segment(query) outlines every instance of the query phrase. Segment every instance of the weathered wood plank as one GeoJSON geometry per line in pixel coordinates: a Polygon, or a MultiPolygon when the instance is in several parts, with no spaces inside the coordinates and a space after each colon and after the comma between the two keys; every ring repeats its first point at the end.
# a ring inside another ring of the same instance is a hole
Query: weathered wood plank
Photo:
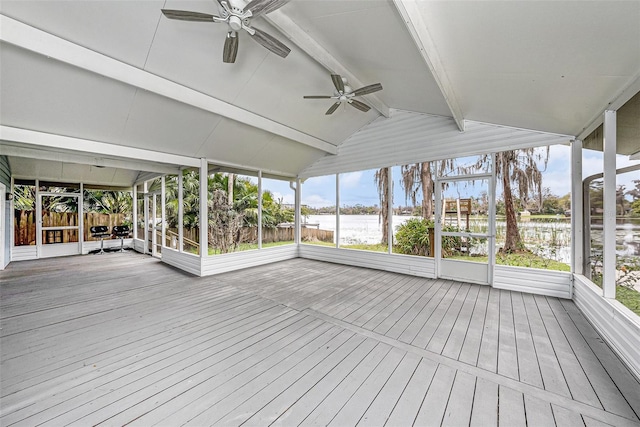
{"type": "Polygon", "coordinates": [[[432,362],[422,359],[416,369],[399,399],[392,411],[385,425],[392,427],[397,426],[413,425],[417,415],[435,374],[438,365],[432,362]]]}
{"type": "Polygon", "coordinates": [[[576,400],[589,404],[595,407],[603,408],[589,380],[585,374],[583,368],[551,310],[545,297],[541,297],[536,296],[535,299],[549,335],[551,341],[573,398],[576,400]]]}
{"type": "MultiPolygon", "coordinates": [[[[525,394],[524,398],[527,426],[553,426],[556,424],[550,403],[525,394]]],[[[559,424],[557,425],[561,426],[563,425],[559,424]]]]}
{"type": "Polygon", "coordinates": [[[475,377],[466,373],[458,371],[456,376],[442,422],[442,426],[449,426],[454,427],[464,425],[469,425],[472,411],[476,379],[475,377]]]}
{"type": "Polygon", "coordinates": [[[450,333],[440,354],[453,359],[458,359],[465,340],[475,305],[476,305],[478,296],[480,290],[480,286],[472,286],[467,295],[457,318],[451,328],[450,333]]]}
{"type": "MultiPolygon", "coordinates": [[[[624,416],[631,419],[638,420],[637,414],[633,410],[629,403],[624,399],[622,394],[602,364],[584,338],[570,317],[567,311],[559,300],[550,299],[548,302],[572,349],[586,372],[589,372],[588,378],[604,408],[608,411],[624,416]]],[[[640,384],[638,384],[637,395],[640,401],[640,384]]]]}
{"type": "Polygon", "coordinates": [[[357,367],[360,362],[371,353],[378,344],[375,340],[367,339],[333,369],[309,388],[310,381],[299,381],[286,392],[281,394],[251,416],[247,421],[247,425],[297,425],[310,414],[313,409],[346,377],[357,367]],[[290,396],[301,395],[297,399],[290,396]]]}
{"type": "Polygon", "coordinates": [[[422,358],[411,353],[406,353],[404,357],[382,389],[372,401],[364,415],[359,420],[358,425],[367,426],[384,426],[407,384],[415,372],[422,358]]]}
{"type": "Polygon", "coordinates": [[[516,344],[514,320],[514,316],[511,299],[511,291],[501,290],[500,295],[499,337],[498,340],[498,373],[513,379],[519,379],[519,373],[517,349],[516,344]]]}
{"type": "Polygon", "coordinates": [[[475,306],[474,307],[470,322],[458,359],[463,362],[475,366],[477,365],[483,333],[490,290],[489,286],[481,286],[479,290],[475,306]]]}
{"type": "Polygon", "coordinates": [[[432,425],[440,425],[443,419],[453,384],[455,379],[456,371],[444,365],[440,364],[437,369],[426,395],[415,420],[415,425],[421,426],[432,425]]]}
{"type": "Polygon", "coordinates": [[[523,294],[523,299],[538,361],[545,389],[564,396],[571,396],[570,392],[563,373],[548,335],[547,330],[541,316],[533,295],[529,295],[523,294]]]}
{"type": "Polygon", "coordinates": [[[498,398],[499,388],[498,384],[494,383],[482,378],[477,378],[470,424],[471,427],[486,427],[498,425],[498,398]]]}
{"type": "Polygon", "coordinates": [[[515,335],[517,351],[519,377],[520,381],[539,387],[543,388],[543,383],[534,344],[528,320],[527,320],[525,307],[522,293],[516,292],[512,292],[511,297],[515,327],[515,335]]]}
{"type": "Polygon", "coordinates": [[[335,426],[356,425],[389,379],[400,363],[406,352],[394,347],[385,357],[371,374],[345,404],[328,425],[335,426]]]}
{"type": "Polygon", "coordinates": [[[580,414],[569,410],[560,406],[551,404],[552,408],[556,424],[556,425],[564,427],[564,426],[571,427],[584,427],[585,424],[580,414]]]}
{"type": "Polygon", "coordinates": [[[523,394],[503,386],[499,386],[499,425],[506,427],[526,427],[526,421],[523,394]]]}
{"type": "Polygon", "coordinates": [[[477,367],[493,372],[497,372],[498,362],[498,341],[500,321],[500,291],[492,288],[489,292],[487,307],[485,311],[485,318],[480,347],[477,362],[477,367]]]}
{"type": "Polygon", "coordinates": [[[401,314],[400,318],[393,323],[387,323],[383,322],[384,328],[382,325],[375,331],[395,339],[401,336],[409,326],[413,323],[430,301],[439,301],[446,292],[450,282],[442,280],[436,280],[421,297],[408,306],[405,306],[405,312],[401,314]]]}

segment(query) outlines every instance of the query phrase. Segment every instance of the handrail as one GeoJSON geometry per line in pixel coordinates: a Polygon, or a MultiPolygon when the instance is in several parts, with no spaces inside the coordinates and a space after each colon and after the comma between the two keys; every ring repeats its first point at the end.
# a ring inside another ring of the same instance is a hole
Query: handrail
{"type": "MultiPolygon", "coordinates": [[[[199,243],[187,238],[183,237],[183,242],[188,244],[197,248],[199,248],[199,243]]],[[[179,237],[179,234],[170,230],[166,230],[166,234],[169,235],[177,237],[179,237]]]]}

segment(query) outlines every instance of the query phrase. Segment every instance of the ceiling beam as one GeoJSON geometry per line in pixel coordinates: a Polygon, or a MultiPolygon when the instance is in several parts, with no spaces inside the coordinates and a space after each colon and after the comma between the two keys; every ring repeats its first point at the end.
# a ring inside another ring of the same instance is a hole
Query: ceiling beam
{"type": "Polygon", "coordinates": [[[144,171],[162,174],[176,174],[180,171],[180,167],[134,160],[124,159],[118,159],[107,157],[99,157],[73,152],[47,150],[40,148],[12,145],[3,142],[0,146],[0,155],[58,162],[93,166],[129,170],[144,171]]]}
{"type": "MultiPolygon", "coordinates": [[[[335,74],[339,74],[347,79],[351,87],[357,88],[367,85],[362,82],[339,61],[318,43],[305,31],[301,28],[290,18],[280,10],[276,10],[262,17],[317,62],[330,72],[335,74]]],[[[389,107],[378,97],[374,94],[369,94],[364,96],[371,106],[385,117],[389,118],[389,107]]]]}
{"type": "Polygon", "coordinates": [[[604,111],[607,110],[616,111],[620,108],[639,92],[640,92],[640,70],[622,90],[611,99],[589,123],[586,127],[584,127],[576,137],[576,139],[584,140],[596,129],[603,123],[604,111]]]}
{"type": "Polygon", "coordinates": [[[417,1],[413,0],[392,0],[396,7],[410,34],[419,50],[422,57],[434,78],[445,100],[460,131],[464,131],[464,117],[454,92],[453,87],[440,60],[435,44],[429,33],[426,25],[422,19],[421,12],[417,1]]]}
{"type": "Polygon", "coordinates": [[[24,146],[53,151],[67,150],[80,154],[91,154],[98,158],[108,158],[131,159],[138,161],[144,160],[149,163],[157,163],[178,166],[196,167],[201,159],[124,146],[64,136],[0,125],[0,140],[12,143],[18,143],[24,146]]]}
{"type": "Polygon", "coordinates": [[[330,143],[226,102],[148,72],[73,43],[0,14],[0,40],[92,72],[210,112],[300,143],[331,154],[337,154],[337,147],[330,143]]]}

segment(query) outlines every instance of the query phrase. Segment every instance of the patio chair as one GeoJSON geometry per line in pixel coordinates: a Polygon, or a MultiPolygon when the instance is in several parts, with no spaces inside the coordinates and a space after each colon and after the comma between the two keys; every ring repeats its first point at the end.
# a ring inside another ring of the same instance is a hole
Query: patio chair
{"type": "Polygon", "coordinates": [[[98,254],[104,254],[105,252],[103,248],[104,241],[104,237],[111,235],[108,231],[108,227],[106,226],[94,226],[90,227],[90,229],[91,234],[92,232],[92,237],[96,238],[100,238],[101,245],[100,246],[100,251],[96,253],[98,254]]]}
{"type": "Polygon", "coordinates": [[[123,240],[124,238],[129,236],[130,231],[129,226],[125,225],[120,225],[122,226],[114,226],[112,230],[115,236],[120,238],[121,242],[121,247],[119,251],[120,252],[124,252],[123,247],[123,240]]]}

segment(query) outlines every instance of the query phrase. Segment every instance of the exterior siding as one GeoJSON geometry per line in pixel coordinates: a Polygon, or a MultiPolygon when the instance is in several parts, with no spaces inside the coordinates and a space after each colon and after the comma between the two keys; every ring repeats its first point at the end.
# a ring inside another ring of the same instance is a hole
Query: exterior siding
{"type": "Polygon", "coordinates": [[[494,270],[494,275],[493,286],[496,288],[550,296],[568,299],[572,299],[572,273],[566,272],[508,266],[495,265],[494,270]]]}
{"type": "Polygon", "coordinates": [[[568,144],[573,137],[480,123],[466,120],[465,132],[460,132],[452,118],[395,110],[391,110],[391,118],[379,118],[350,137],[339,147],[337,155],[324,157],[307,168],[300,174],[302,178],[391,166],[463,156],[467,156],[515,149],[557,144],[568,144]]]}
{"type": "Polygon", "coordinates": [[[617,301],[605,299],[601,296],[602,290],[585,277],[580,275],[574,275],[574,290],[573,299],[576,305],[588,320],[603,337],[640,381],[640,321],[636,315],[617,301]]]}
{"type": "Polygon", "coordinates": [[[343,249],[301,244],[299,249],[300,257],[304,258],[341,264],[394,272],[422,277],[431,278],[435,278],[435,264],[433,258],[382,253],[348,249],[343,249]]]}
{"type": "Polygon", "coordinates": [[[292,259],[298,257],[298,247],[294,244],[283,246],[247,251],[216,255],[207,257],[202,259],[202,265],[201,276],[207,276],[246,268],[292,259]]]}

